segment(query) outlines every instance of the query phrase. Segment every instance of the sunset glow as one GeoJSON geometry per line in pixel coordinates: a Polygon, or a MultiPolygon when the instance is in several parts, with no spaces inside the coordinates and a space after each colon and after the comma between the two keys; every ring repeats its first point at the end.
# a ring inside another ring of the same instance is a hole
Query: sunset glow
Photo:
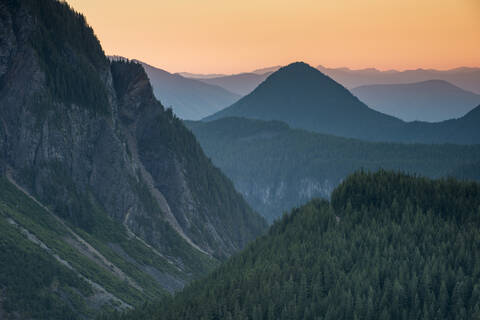
{"type": "Polygon", "coordinates": [[[115,54],[138,59],[172,72],[184,71],[202,73],[234,73],[274,65],[281,65],[300,60],[316,65],[320,64],[329,67],[396,69],[427,68],[447,69],[462,66],[480,66],[480,0],[338,0],[334,1],[304,0],[295,1],[277,0],[245,0],[241,1],[207,0],[202,1],[192,0],[161,1],[155,0],[68,0],[72,7],[85,15],[89,24],[93,27],[107,54],[115,54]]]}

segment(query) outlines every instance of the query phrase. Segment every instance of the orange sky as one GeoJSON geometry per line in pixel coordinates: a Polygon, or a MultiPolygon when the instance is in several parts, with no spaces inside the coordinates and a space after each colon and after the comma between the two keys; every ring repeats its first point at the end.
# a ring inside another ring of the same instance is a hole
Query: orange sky
{"type": "Polygon", "coordinates": [[[107,54],[116,54],[138,59],[172,72],[186,71],[201,73],[235,73],[273,65],[282,65],[301,60],[316,66],[320,64],[330,67],[346,66],[353,68],[375,67],[381,69],[392,69],[431,68],[446,69],[461,66],[480,66],[480,0],[265,0],[67,0],[75,9],[84,14],[99,38],[107,54]]]}

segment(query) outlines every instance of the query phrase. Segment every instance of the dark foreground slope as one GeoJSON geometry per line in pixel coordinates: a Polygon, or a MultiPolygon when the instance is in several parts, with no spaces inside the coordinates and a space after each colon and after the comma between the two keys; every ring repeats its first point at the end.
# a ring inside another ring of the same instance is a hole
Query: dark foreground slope
{"type": "Polygon", "coordinates": [[[384,143],[375,143],[320,134],[290,128],[285,123],[237,118],[226,118],[209,122],[187,122],[208,156],[232,181],[248,202],[270,222],[279,217],[282,213],[302,204],[315,197],[328,198],[335,187],[350,174],[361,168],[372,170],[381,168],[419,174],[433,178],[452,175],[464,179],[480,179],[474,168],[480,158],[480,146],[432,145],[384,143]]]}
{"type": "MultiPolygon", "coordinates": [[[[212,165],[189,130],[156,100],[146,74],[140,65],[128,62],[110,62],[105,56],[95,35],[82,16],[72,11],[66,3],[53,0],[12,0],[0,2],[0,175],[5,182],[0,190],[0,199],[11,187],[22,194],[6,204],[15,213],[0,216],[1,223],[11,226],[9,233],[29,241],[34,248],[18,253],[26,261],[34,259],[36,254],[49,255],[54,264],[57,256],[73,266],[89,285],[87,289],[71,285],[83,295],[77,300],[93,313],[105,307],[132,306],[182,288],[185,283],[209,271],[212,267],[244,246],[264,230],[265,224],[262,218],[254,213],[226,177],[212,165]],[[31,198],[63,226],[57,233],[48,222],[25,220],[27,215],[34,215],[37,209],[16,211],[26,197],[31,198]],[[47,241],[66,242],[66,249],[48,245],[47,241]],[[47,250],[29,234],[41,239],[52,250],[47,250]],[[101,298],[90,299],[88,289],[101,298]]],[[[25,289],[35,291],[43,286],[35,280],[47,266],[15,275],[32,281],[32,286],[25,289]]],[[[12,281],[0,282],[0,304],[12,298],[12,281]]],[[[17,309],[9,309],[20,318],[29,318],[28,308],[19,304],[17,309]]],[[[0,232],[0,241],[6,250],[16,242],[7,239],[7,233],[0,232]]],[[[72,310],[78,310],[69,298],[65,298],[64,304],[72,310]]],[[[48,288],[56,289],[57,283],[54,277],[48,288]]],[[[47,302],[44,307],[54,309],[55,305],[47,302]]]]}
{"type": "Polygon", "coordinates": [[[204,119],[209,121],[227,117],[241,117],[254,119],[283,121],[292,127],[322,133],[364,140],[373,141],[416,143],[439,143],[476,144],[480,143],[480,106],[473,109],[476,105],[471,106],[472,110],[462,118],[437,123],[419,122],[406,122],[371,109],[341,85],[319,71],[304,63],[297,62],[282,68],[271,75],[252,92],[229,107],[204,119]]]}
{"type": "Polygon", "coordinates": [[[297,209],[272,226],[268,234],[256,241],[241,253],[232,258],[207,278],[194,283],[182,292],[145,312],[133,313],[123,319],[354,319],[478,319],[480,315],[480,214],[480,185],[449,180],[435,181],[382,171],[374,174],[358,173],[349,178],[337,188],[332,197],[332,203],[317,200],[297,209]]]}

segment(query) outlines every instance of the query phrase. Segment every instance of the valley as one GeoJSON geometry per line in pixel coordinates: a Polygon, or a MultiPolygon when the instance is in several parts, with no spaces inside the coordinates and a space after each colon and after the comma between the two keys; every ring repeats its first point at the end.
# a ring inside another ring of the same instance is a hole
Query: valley
{"type": "Polygon", "coordinates": [[[186,122],[199,141],[206,153],[219,168],[229,177],[251,206],[265,217],[270,222],[281,217],[283,213],[308,201],[313,198],[329,198],[335,187],[351,174],[360,169],[374,171],[382,168],[434,178],[454,176],[465,179],[479,179],[472,173],[460,174],[466,165],[477,169],[480,156],[480,146],[476,145],[469,146],[386,143],[375,143],[315,133],[291,128],[283,122],[255,120],[240,118],[223,118],[209,122],[186,122]]]}
{"type": "Polygon", "coordinates": [[[404,0],[398,8],[394,2],[328,2],[270,3],[266,1],[219,2],[137,2],[61,0],[0,0],[0,319],[11,320],[161,320],[176,319],[226,320],[295,319],[480,319],[480,95],[479,68],[468,59],[475,22],[461,2],[430,5],[404,0]],[[414,17],[439,17],[425,31],[414,17]],[[352,65],[357,68],[317,67],[302,61],[320,61],[330,66],[352,65]],[[451,36],[467,25],[461,37],[451,36]],[[401,11],[412,6],[415,16],[401,11]],[[436,38],[438,30],[450,31],[436,38]],[[392,32],[385,38],[378,31],[392,32]]]}
{"type": "Polygon", "coordinates": [[[120,319],[189,319],[193,318],[222,319],[309,319],[321,314],[325,319],[386,318],[476,319],[480,313],[479,261],[478,208],[480,199],[478,183],[462,183],[452,180],[432,180],[383,171],[375,173],[358,172],[352,175],[336,188],[330,201],[314,200],[293,210],[271,226],[267,235],[260,238],[206,278],[193,284],[174,297],[146,309],[127,313],[120,319]]]}

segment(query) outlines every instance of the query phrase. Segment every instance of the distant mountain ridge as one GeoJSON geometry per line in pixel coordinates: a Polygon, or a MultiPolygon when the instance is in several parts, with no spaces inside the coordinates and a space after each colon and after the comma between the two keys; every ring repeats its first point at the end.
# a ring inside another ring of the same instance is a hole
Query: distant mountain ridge
{"type": "Polygon", "coordinates": [[[228,106],[240,98],[240,95],[231,92],[219,86],[207,83],[194,79],[186,78],[178,74],[173,74],[140,61],[135,60],[142,64],[151,82],[155,96],[167,107],[171,107],[174,112],[179,118],[189,120],[198,120],[206,116],[216,112],[228,106]]]}
{"type": "MultiPolygon", "coordinates": [[[[320,65],[316,68],[341,84],[350,89],[366,85],[391,84],[399,84],[412,83],[433,80],[437,79],[449,82],[456,86],[480,95],[480,68],[466,67],[461,67],[448,70],[423,69],[409,70],[404,71],[392,70],[381,71],[374,68],[359,69],[339,68],[328,68],[320,65]]],[[[245,74],[255,74],[260,75],[277,71],[282,66],[276,66],[258,69],[253,71],[227,75],[223,74],[202,74],[180,73],[187,78],[209,79],[214,79],[213,83],[238,94],[245,95],[249,93],[265,79],[265,77],[246,77],[245,74]]]]}
{"type": "Polygon", "coordinates": [[[458,120],[451,120],[439,123],[429,123],[417,122],[407,123],[399,119],[371,109],[341,85],[319,71],[304,63],[297,62],[282,68],[271,75],[252,92],[231,106],[216,113],[203,120],[208,121],[226,117],[242,117],[255,119],[284,121],[294,128],[299,128],[316,132],[371,141],[384,141],[416,143],[450,143],[471,144],[480,143],[480,128],[475,109],[458,120]]]}
{"type": "Polygon", "coordinates": [[[351,137],[362,136],[370,140],[375,138],[377,131],[372,132],[372,128],[379,127],[384,130],[393,126],[402,126],[402,121],[370,109],[340,85],[317,70],[302,62],[297,62],[289,65],[272,74],[251,93],[229,107],[204,119],[208,121],[230,116],[267,120],[276,120],[283,121],[295,128],[302,128],[308,130],[351,137]]]}
{"type": "Polygon", "coordinates": [[[244,72],[236,74],[216,74],[218,73],[205,74],[199,73],[181,72],[176,73],[187,78],[200,79],[204,79],[219,78],[223,77],[239,75],[239,74],[252,73],[260,75],[267,73],[275,72],[276,71],[282,67],[282,66],[278,65],[277,66],[267,67],[256,69],[250,72],[244,72]]]}
{"type": "Polygon", "coordinates": [[[226,76],[225,74],[201,74],[186,72],[179,72],[174,74],[180,74],[182,77],[194,79],[204,79],[215,78],[219,77],[226,76]]]}
{"type": "Polygon", "coordinates": [[[217,85],[242,96],[249,94],[251,92],[273,72],[271,71],[263,74],[253,73],[244,73],[213,78],[205,79],[200,80],[204,82],[213,85],[217,85]]]}
{"type": "Polygon", "coordinates": [[[282,66],[278,65],[277,66],[267,67],[262,68],[252,71],[252,73],[263,75],[262,74],[270,73],[278,71],[282,66]]]}
{"type": "Polygon", "coordinates": [[[427,81],[404,84],[394,84],[370,85],[362,86],[351,89],[351,92],[370,107],[380,112],[394,116],[406,121],[419,121],[438,122],[462,117],[467,113],[480,104],[480,95],[464,90],[443,80],[429,80],[427,81]]]}
{"type": "Polygon", "coordinates": [[[423,69],[407,70],[403,71],[391,70],[381,71],[374,68],[355,70],[347,68],[329,68],[319,65],[317,69],[329,76],[349,89],[365,85],[390,84],[399,84],[412,83],[436,79],[446,81],[465,90],[480,94],[480,68],[470,67],[461,67],[448,70],[423,69]]]}

